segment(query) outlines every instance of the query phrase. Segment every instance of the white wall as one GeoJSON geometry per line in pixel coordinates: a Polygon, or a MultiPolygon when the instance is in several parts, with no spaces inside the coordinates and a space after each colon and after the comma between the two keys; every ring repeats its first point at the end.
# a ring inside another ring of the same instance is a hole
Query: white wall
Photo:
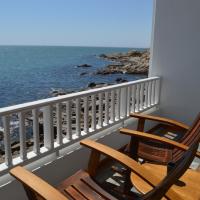
{"type": "Polygon", "coordinates": [[[161,97],[160,106],[162,115],[181,120],[186,123],[190,124],[200,110],[200,0],[155,0],[154,21],[153,27],[152,48],[151,47],[152,58],[150,70],[150,76],[154,76],[156,75],[161,76],[162,80],[161,91],[161,97]]]}

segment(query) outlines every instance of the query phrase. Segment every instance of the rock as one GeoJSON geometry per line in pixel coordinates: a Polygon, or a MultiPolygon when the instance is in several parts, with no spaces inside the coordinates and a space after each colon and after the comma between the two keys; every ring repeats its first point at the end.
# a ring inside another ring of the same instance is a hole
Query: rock
{"type": "Polygon", "coordinates": [[[125,79],[121,78],[117,78],[115,81],[118,83],[120,83],[129,82],[125,79]]]}
{"type": "Polygon", "coordinates": [[[91,65],[87,64],[83,64],[81,65],[77,65],[77,67],[84,67],[82,68],[93,67],[91,65]]]}
{"type": "Polygon", "coordinates": [[[90,82],[92,83],[89,83],[87,87],[92,88],[96,86],[96,83],[94,82],[90,82]]]}
{"type": "Polygon", "coordinates": [[[105,75],[110,74],[148,74],[149,64],[150,55],[149,51],[137,51],[133,50],[123,54],[121,53],[105,55],[105,54],[100,55],[100,57],[105,59],[117,62],[117,63],[106,66],[106,67],[95,72],[95,74],[105,75]]]}
{"type": "Polygon", "coordinates": [[[4,136],[2,135],[4,135],[2,130],[1,132],[0,130],[0,141],[2,141],[4,136]]]}
{"type": "Polygon", "coordinates": [[[83,72],[79,75],[82,76],[87,74],[87,72],[83,72]]]}
{"type": "Polygon", "coordinates": [[[105,54],[100,54],[99,57],[102,58],[106,58],[108,56],[105,54]]]}
{"type": "Polygon", "coordinates": [[[97,88],[104,87],[109,85],[111,84],[105,83],[98,83],[92,82],[88,84],[88,88],[97,88]]]}
{"type": "Polygon", "coordinates": [[[127,56],[139,57],[143,55],[143,52],[135,50],[131,50],[133,51],[129,51],[127,54],[127,56]]]}

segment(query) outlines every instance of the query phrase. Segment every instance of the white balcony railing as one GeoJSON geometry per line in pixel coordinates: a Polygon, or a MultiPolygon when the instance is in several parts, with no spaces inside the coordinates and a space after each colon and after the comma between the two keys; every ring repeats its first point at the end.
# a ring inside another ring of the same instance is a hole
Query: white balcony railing
{"type": "Polygon", "coordinates": [[[153,77],[145,79],[115,85],[66,95],[32,102],[4,108],[0,108],[0,119],[2,122],[3,140],[1,148],[4,155],[0,165],[0,174],[4,173],[9,170],[12,166],[22,163],[25,164],[54,152],[59,152],[60,149],[98,132],[122,121],[128,118],[130,112],[140,112],[148,109],[158,104],[159,102],[159,93],[160,77],[153,77]]]}

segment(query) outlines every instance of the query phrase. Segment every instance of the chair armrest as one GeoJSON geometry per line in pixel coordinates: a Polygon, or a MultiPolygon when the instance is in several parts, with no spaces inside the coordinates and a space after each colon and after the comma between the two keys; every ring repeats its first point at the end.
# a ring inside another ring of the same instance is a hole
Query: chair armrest
{"type": "MultiPolygon", "coordinates": [[[[158,177],[151,173],[145,167],[138,163],[134,160],[128,156],[118,151],[107,146],[96,142],[89,139],[85,139],[81,141],[80,144],[89,148],[99,153],[107,156],[115,160],[128,168],[140,177],[150,185],[153,187],[157,186],[162,180],[160,177],[158,177]]],[[[177,199],[181,199],[181,198],[171,187],[166,194],[166,195],[169,199],[173,199],[175,196],[177,199]]]]}
{"type": "Polygon", "coordinates": [[[190,127],[187,125],[183,123],[179,122],[175,120],[170,119],[156,116],[141,114],[131,113],[130,116],[136,118],[142,119],[146,119],[148,120],[160,122],[175,126],[176,127],[186,130],[189,130],[190,127]]]}
{"type": "MultiPolygon", "coordinates": [[[[145,140],[153,140],[159,142],[161,142],[167,144],[184,151],[188,150],[189,147],[188,146],[178,142],[162,137],[148,133],[146,133],[138,131],[128,129],[124,128],[121,128],[120,131],[120,133],[127,135],[132,136],[139,138],[141,138],[145,140]]],[[[200,152],[197,152],[196,155],[196,157],[200,158],[200,152]]]]}
{"type": "Polygon", "coordinates": [[[43,198],[47,200],[53,200],[57,199],[62,200],[67,200],[67,198],[56,189],[40,178],[34,174],[30,172],[24,168],[20,166],[18,166],[10,170],[10,174],[13,176],[23,184],[32,190],[43,198]]]}

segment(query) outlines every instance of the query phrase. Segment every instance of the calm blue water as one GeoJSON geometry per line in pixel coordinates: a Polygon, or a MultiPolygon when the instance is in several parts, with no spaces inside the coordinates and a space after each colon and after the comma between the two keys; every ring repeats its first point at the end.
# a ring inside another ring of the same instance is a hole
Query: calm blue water
{"type": "Polygon", "coordinates": [[[105,53],[126,52],[131,49],[125,48],[119,48],[73,47],[29,46],[0,46],[0,107],[12,105],[25,102],[39,99],[49,97],[50,95],[51,88],[58,89],[78,90],[87,86],[91,82],[97,82],[95,83],[106,82],[110,83],[114,82],[116,78],[120,77],[125,78],[128,80],[134,80],[145,77],[140,75],[109,75],[108,76],[87,74],[89,75],[80,76],[80,73],[85,72],[93,72],[99,68],[105,67],[109,62],[98,58],[98,55],[105,53]],[[76,65],[84,64],[84,62],[93,66],[90,68],[77,68],[76,65]]]}

